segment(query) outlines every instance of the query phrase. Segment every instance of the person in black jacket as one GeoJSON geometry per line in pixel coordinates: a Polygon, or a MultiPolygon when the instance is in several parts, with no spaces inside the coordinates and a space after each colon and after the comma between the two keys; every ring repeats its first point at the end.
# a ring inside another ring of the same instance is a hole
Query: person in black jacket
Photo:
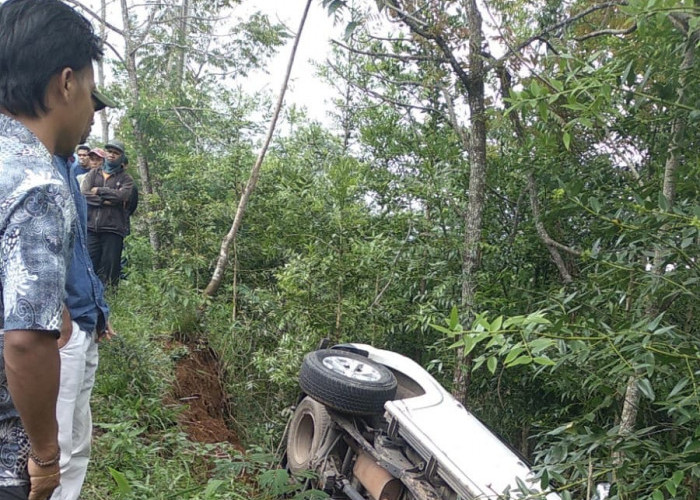
{"type": "Polygon", "coordinates": [[[95,271],[103,283],[114,286],[118,284],[120,273],[120,264],[124,238],[128,230],[128,213],[126,207],[131,197],[134,183],[133,178],[124,171],[124,146],[122,142],[114,140],[104,146],[107,156],[105,165],[88,173],[80,188],[86,198],[88,206],[88,249],[95,271]]]}

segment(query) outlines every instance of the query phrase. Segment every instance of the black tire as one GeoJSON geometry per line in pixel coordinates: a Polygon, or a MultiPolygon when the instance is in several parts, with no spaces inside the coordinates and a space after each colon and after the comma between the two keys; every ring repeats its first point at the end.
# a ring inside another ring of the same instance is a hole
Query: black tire
{"type": "Polygon", "coordinates": [[[356,415],[372,415],[382,413],[385,402],[394,398],[397,387],[396,378],[389,369],[360,355],[342,350],[326,349],[311,352],[306,355],[301,366],[299,378],[300,386],[305,393],[334,410],[344,413],[356,415]],[[348,368],[349,372],[343,373],[341,368],[348,368]]]}
{"type": "Polygon", "coordinates": [[[290,420],[287,437],[287,467],[294,475],[310,469],[312,460],[318,451],[331,423],[331,418],[323,405],[306,396],[298,405],[290,420]]]}

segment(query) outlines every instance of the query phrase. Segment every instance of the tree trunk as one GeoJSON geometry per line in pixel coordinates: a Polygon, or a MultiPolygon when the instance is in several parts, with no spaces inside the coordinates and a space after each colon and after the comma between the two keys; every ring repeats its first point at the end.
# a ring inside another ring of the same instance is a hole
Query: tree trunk
{"type": "MultiPolygon", "coordinates": [[[[534,219],[537,234],[548,250],[552,259],[555,264],[564,283],[569,284],[574,282],[559,251],[561,249],[579,257],[580,252],[565,246],[552,239],[542,221],[537,189],[537,185],[534,170],[531,169],[528,173],[527,178],[527,190],[530,200],[531,211],[534,219]]],[[[525,134],[520,117],[516,111],[512,111],[509,116],[514,128],[519,145],[524,148],[525,142],[525,134]]],[[[511,78],[504,65],[499,68],[499,78],[501,85],[501,95],[504,100],[509,96],[511,88],[511,78]]]]}
{"type": "MultiPolygon", "coordinates": [[[[680,146],[687,127],[687,112],[680,110],[671,125],[671,134],[664,171],[664,179],[662,193],[666,200],[668,212],[674,204],[676,183],[675,173],[680,161],[680,146]]],[[[629,377],[626,387],[619,427],[619,434],[622,439],[634,431],[640,398],[638,383],[641,373],[636,373],[629,377]]],[[[676,102],[680,105],[685,104],[688,85],[692,84],[688,77],[693,68],[695,48],[700,38],[700,30],[696,29],[687,33],[688,37],[680,70],[679,82],[676,102]]],[[[663,268],[663,250],[658,248],[654,252],[653,272],[659,276],[666,272],[663,268]]],[[[652,302],[648,306],[646,315],[651,322],[658,314],[658,303],[652,302]]],[[[615,452],[613,459],[616,466],[620,466],[624,459],[624,452],[615,452]]]]}
{"type": "Polygon", "coordinates": [[[174,90],[179,94],[182,88],[185,73],[186,59],[186,51],[185,46],[189,30],[188,18],[189,16],[189,0],[182,0],[182,4],[180,10],[181,18],[177,38],[178,46],[176,50],[177,54],[175,69],[175,77],[172,82],[174,90]]]}
{"type": "MultiPolygon", "coordinates": [[[[109,139],[109,122],[106,109],[100,114],[101,134],[103,143],[106,143],[109,139]]],[[[100,17],[102,21],[100,25],[100,38],[103,42],[103,47],[106,39],[106,0],[101,0],[100,17]]],[[[104,68],[104,61],[102,58],[98,63],[97,67],[98,77],[98,84],[101,89],[105,87],[104,68]]]]}
{"type": "MultiPolygon", "coordinates": [[[[131,120],[136,143],[138,168],[141,180],[141,192],[145,194],[141,201],[145,209],[146,224],[148,228],[151,247],[157,257],[160,248],[160,239],[153,218],[151,207],[151,198],[153,191],[147,159],[141,151],[145,151],[145,135],[142,130],[138,118],[134,116],[131,120]]],[[[122,17],[124,25],[125,55],[124,59],[129,81],[130,97],[130,109],[134,110],[138,108],[140,99],[140,91],[137,72],[136,57],[136,51],[130,24],[127,0],[121,0],[122,17]]]]}
{"type": "MultiPolygon", "coordinates": [[[[466,83],[471,126],[470,141],[470,159],[469,200],[464,222],[461,301],[462,310],[467,314],[467,322],[470,323],[475,314],[475,300],[477,289],[477,274],[479,262],[478,255],[482,229],[485,198],[487,164],[486,149],[486,120],[484,94],[485,83],[484,65],[481,48],[483,42],[482,19],[475,0],[470,0],[464,3],[467,11],[469,30],[469,79],[466,83]]],[[[466,403],[469,381],[469,362],[462,349],[458,349],[453,384],[453,393],[459,401],[466,403]]]]}
{"type": "Polygon", "coordinates": [[[235,242],[237,232],[241,225],[247,204],[259,178],[262,164],[273,135],[281,110],[299,42],[312,0],[307,1],[288,62],[286,73],[264,143],[254,165],[251,170],[250,177],[243,192],[237,208],[233,223],[229,231],[222,241],[218,259],[212,277],[203,294],[206,297],[211,297],[216,294],[222,282],[228,259],[229,249],[235,242]]]}

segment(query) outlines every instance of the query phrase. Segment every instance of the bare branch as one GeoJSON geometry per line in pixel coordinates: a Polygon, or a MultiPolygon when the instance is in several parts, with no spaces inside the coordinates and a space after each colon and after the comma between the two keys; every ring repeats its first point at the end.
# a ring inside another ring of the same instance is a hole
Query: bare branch
{"type": "Polygon", "coordinates": [[[149,32],[151,27],[154,22],[156,14],[156,9],[151,9],[141,35],[136,41],[135,39],[134,45],[135,49],[140,48],[149,32]]]}
{"type": "Polygon", "coordinates": [[[691,16],[687,14],[683,13],[674,12],[669,14],[669,18],[672,23],[678,29],[686,35],[689,31],[689,20],[691,16]]]}
{"type": "Polygon", "coordinates": [[[461,64],[456,58],[452,50],[448,45],[445,39],[438,34],[431,33],[425,30],[426,25],[412,16],[398,8],[394,1],[387,1],[385,5],[395,11],[396,13],[409,28],[412,31],[427,40],[432,40],[436,43],[443,54],[447,59],[447,61],[468,92],[472,93],[472,80],[470,76],[464,69],[461,64]]]}
{"type": "Polygon", "coordinates": [[[446,101],[448,109],[450,123],[462,142],[464,149],[468,150],[470,139],[469,132],[460,125],[456,115],[453,99],[447,89],[443,88],[443,95],[446,101]]]}
{"type": "MultiPolygon", "coordinates": [[[[366,93],[380,100],[385,103],[391,104],[406,109],[413,109],[430,113],[438,114],[447,120],[447,117],[440,111],[434,108],[402,102],[388,97],[380,93],[365,87],[359,85],[353,82],[349,82],[350,85],[356,89],[366,93]]],[[[329,61],[327,61],[327,65],[338,75],[342,75],[342,73],[338,67],[334,65],[329,61]]]]}
{"type": "Polygon", "coordinates": [[[355,54],[364,55],[372,57],[382,58],[397,59],[404,62],[419,61],[428,61],[447,62],[443,59],[436,59],[436,57],[415,55],[403,55],[392,53],[383,53],[363,51],[352,47],[335,40],[331,40],[332,43],[355,54]]]}
{"type": "MultiPolygon", "coordinates": [[[[406,237],[403,242],[402,245],[397,252],[393,261],[390,267],[392,270],[396,265],[403,251],[403,248],[409,240],[414,227],[410,223],[408,229],[406,237]]],[[[389,278],[386,283],[381,290],[377,295],[369,307],[370,310],[374,308],[374,306],[378,304],[381,298],[391,284],[393,280],[393,273],[389,278]]]]}
{"type": "Polygon", "coordinates": [[[587,34],[580,37],[575,38],[576,41],[582,41],[601,36],[613,35],[618,36],[630,34],[637,30],[637,25],[635,22],[632,26],[626,29],[603,29],[593,32],[587,34]]]}
{"type": "Polygon", "coordinates": [[[125,36],[123,30],[120,29],[111,24],[106,22],[100,15],[96,13],[86,6],[81,2],[77,0],[64,0],[68,3],[78,7],[90,16],[97,20],[108,28],[121,36],[125,36]]]}
{"type": "Polygon", "coordinates": [[[499,60],[503,60],[520,51],[535,41],[543,38],[548,34],[554,32],[579,20],[589,15],[594,12],[605,9],[627,5],[628,1],[623,0],[607,2],[592,6],[577,14],[560,22],[548,27],[514,47],[509,47],[509,49],[499,60]]]}
{"type": "Polygon", "coordinates": [[[123,57],[117,49],[117,48],[112,45],[112,44],[105,40],[102,40],[103,44],[107,46],[113,53],[119,61],[123,64],[125,64],[125,61],[123,57]]]}

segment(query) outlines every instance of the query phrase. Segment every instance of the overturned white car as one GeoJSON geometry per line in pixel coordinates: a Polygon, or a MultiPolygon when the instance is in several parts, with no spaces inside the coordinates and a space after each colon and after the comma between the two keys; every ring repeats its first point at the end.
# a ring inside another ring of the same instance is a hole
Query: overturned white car
{"type": "Polygon", "coordinates": [[[314,471],[316,479],[309,479],[306,486],[325,491],[331,498],[361,500],[495,499],[520,498],[557,500],[559,495],[541,489],[525,462],[460,404],[421,366],[402,355],[361,344],[345,344],[311,352],[305,356],[300,372],[300,385],[304,394],[288,423],[285,435],[286,450],[284,464],[294,475],[309,470],[314,471]]]}

